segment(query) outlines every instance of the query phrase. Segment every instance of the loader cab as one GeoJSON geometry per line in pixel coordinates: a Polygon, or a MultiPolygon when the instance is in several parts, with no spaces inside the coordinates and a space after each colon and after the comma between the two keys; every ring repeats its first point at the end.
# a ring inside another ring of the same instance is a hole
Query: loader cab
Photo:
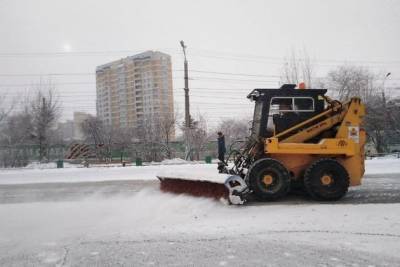
{"type": "Polygon", "coordinates": [[[260,137],[267,138],[284,131],[322,112],[325,104],[324,97],[327,90],[325,89],[295,89],[296,85],[292,84],[285,84],[279,89],[255,89],[246,97],[255,102],[255,106],[253,119],[252,132],[252,137],[260,137]]]}

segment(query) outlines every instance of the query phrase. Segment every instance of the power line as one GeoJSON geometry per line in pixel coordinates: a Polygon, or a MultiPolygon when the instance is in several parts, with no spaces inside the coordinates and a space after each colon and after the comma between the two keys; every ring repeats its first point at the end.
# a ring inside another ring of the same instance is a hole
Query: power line
{"type": "MultiPolygon", "coordinates": [[[[250,91],[251,90],[247,90],[246,92],[235,91],[230,89],[218,89],[218,91],[214,90],[205,89],[201,91],[195,91],[191,94],[195,97],[215,97],[223,99],[228,99],[232,98],[232,95],[220,94],[219,90],[228,91],[232,91],[232,93],[236,93],[237,96],[247,96],[247,95],[250,91]]],[[[64,92],[57,95],[56,98],[67,98],[74,97],[72,98],[83,97],[97,97],[97,95],[95,92],[93,93],[69,92],[64,92]]],[[[181,88],[180,90],[173,93],[173,95],[178,96],[183,96],[183,92],[180,92],[181,88]]],[[[6,98],[8,96],[16,96],[20,97],[21,93],[15,94],[17,93],[9,93],[11,94],[6,94],[6,98]]]]}
{"type": "Polygon", "coordinates": [[[226,81],[231,81],[248,82],[254,82],[271,83],[276,83],[280,81],[276,81],[258,80],[241,79],[237,79],[221,78],[215,77],[197,76],[191,76],[190,79],[193,80],[209,80],[226,81]]]}
{"type": "MultiPolygon", "coordinates": [[[[0,53],[0,57],[19,57],[23,56],[42,57],[57,56],[55,57],[66,56],[102,56],[120,54],[139,54],[146,50],[106,50],[102,51],[82,51],[60,52],[18,52],[0,53]]],[[[190,56],[194,56],[210,58],[241,60],[255,60],[265,62],[266,60],[273,61],[282,61],[280,62],[271,62],[275,64],[280,64],[288,58],[286,57],[276,57],[250,54],[236,53],[228,53],[224,51],[203,50],[194,48],[190,52],[190,56]]],[[[344,60],[332,59],[322,59],[318,60],[310,60],[317,62],[340,63],[349,63],[372,64],[400,64],[400,60],[356,60],[348,59],[344,60]]],[[[158,51],[163,50],[172,55],[180,55],[179,51],[174,48],[162,48],[154,50],[158,51]]],[[[303,57],[297,57],[299,61],[305,60],[303,57]]]]}
{"type": "MultiPolygon", "coordinates": [[[[80,73],[35,73],[13,74],[0,74],[0,77],[32,77],[36,76],[40,77],[47,76],[93,76],[97,74],[94,71],[93,73],[89,72],[82,72],[80,73]]],[[[215,74],[220,75],[238,76],[253,77],[276,78],[280,78],[280,76],[278,75],[251,74],[241,73],[226,72],[210,71],[191,69],[190,72],[197,73],[215,74]]],[[[184,70],[178,69],[174,69],[171,71],[176,72],[181,72],[184,70]]],[[[128,73],[126,70],[124,73],[128,73]]]]}
{"type": "MultiPolygon", "coordinates": [[[[279,81],[273,81],[257,80],[237,79],[229,79],[214,77],[193,76],[188,79],[190,80],[195,80],[199,81],[206,80],[216,81],[223,82],[227,82],[231,81],[236,82],[241,82],[262,83],[276,83],[279,81]]],[[[94,82],[53,82],[52,85],[96,85],[96,83],[94,82]]],[[[27,87],[34,86],[37,84],[33,83],[24,83],[22,84],[0,84],[0,87],[27,87]]],[[[175,79],[182,79],[179,77],[175,77],[177,78],[172,78],[175,79]]]]}
{"type": "MultiPolygon", "coordinates": [[[[42,74],[34,73],[28,74],[30,73],[20,74],[0,74],[0,77],[44,77],[48,76],[52,77],[53,76],[57,77],[70,76],[94,76],[96,73],[87,73],[84,72],[80,73],[46,73],[42,74]]],[[[195,73],[202,73],[220,75],[231,76],[235,76],[269,78],[280,78],[280,75],[273,75],[251,74],[240,73],[224,72],[211,71],[197,70],[190,70],[190,72],[195,73]]],[[[219,80],[236,81],[241,80],[239,81],[258,82],[268,82],[272,83],[275,82],[279,82],[279,80],[273,80],[264,81],[266,80],[243,79],[233,79],[216,77],[202,76],[191,76],[190,79],[193,80],[219,80]]],[[[400,81],[400,78],[392,78],[388,81],[400,81]]],[[[172,80],[181,80],[183,77],[173,77],[172,80]]],[[[35,84],[17,84],[23,86],[31,86],[35,84]]],[[[85,82],[85,84],[97,84],[94,82],[85,82]]],[[[0,85],[1,86],[16,86],[13,84],[9,85],[0,85]]],[[[315,77],[318,79],[322,79],[327,77],[315,77]]],[[[183,70],[172,70],[175,72],[181,71],[183,70]]],[[[56,84],[61,84],[58,82],[53,82],[56,84]]],[[[377,79],[378,82],[383,79],[377,79]]]]}
{"type": "Polygon", "coordinates": [[[90,75],[91,76],[95,75],[95,73],[89,73],[84,72],[80,73],[46,73],[40,74],[41,73],[36,73],[12,74],[0,74],[0,77],[31,77],[36,76],[40,77],[47,76],[86,76],[90,75]]]}
{"type": "MultiPolygon", "coordinates": [[[[223,51],[207,50],[195,48],[191,50],[196,50],[200,52],[200,54],[205,55],[218,55],[218,56],[222,55],[229,56],[237,58],[247,58],[262,59],[278,61],[287,60],[291,58],[289,57],[279,57],[265,56],[257,54],[257,55],[253,54],[235,53],[223,51]]],[[[344,59],[340,60],[336,59],[324,59],[314,60],[310,58],[310,61],[334,63],[361,63],[384,64],[400,64],[400,60],[362,60],[344,59]]],[[[297,61],[303,61],[307,59],[303,57],[296,57],[297,61]]]]}
{"type": "MultiPolygon", "coordinates": [[[[313,61],[313,65],[319,66],[322,67],[335,67],[342,64],[360,64],[367,65],[371,67],[379,67],[377,66],[370,66],[373,65],[400,65],[400,61],[381,61],[383,62],[375,61],[354,61],[348,60],[340,61],[336,61],[336,63],[332,60],[330,64],[324,63],[322,62],[324,61],[319,61],[315,60],[315,64],[313,61]],[[318,63],[321,62],[323,63],[318,63]]],[[[197,55],[195,54],[191,56],[200,57],[211,58],[215,59],[233,61],[243,62],[266,63],[273,65],[280,65],[282,66],[286,61],[283,57],[280,61],[272,62],[270,60],[266,60],[261,58],[244,58],[220,56],[204,55],[197,55]]]]}
{"type": "MultiPolygon", "coordinates": [[[[273,77],[280,78],[280,76],[278,75],[272,75],[254,74],[237,73],[227,72],[221,72],[213,71],[195,70],[190,70],[190,72],[199,73],[216,74],[222,75],[237,76],[255,77],[265,77],[265,78],[269,77],[273,77]]],[[[178,69],[177,71],[179,71],[178,69]]]]}
{"type": "MultiPolygon", "coordinates": [[[[214,106],[218,105],[222,107],[223,106],[248,105],[251,103],[246,101],[246,100],[247,99],[243,98],[242,99],[247,102],[241,102],[242,103],[237,102],[235,103],[231,102],[227,103],[204,101],[194,101],[191,103],[206,106],[214,106]]],[[[96,106],[96,102],[95,101],[91,102],[84,99],[78,99],[74,100],[65,100],[58,102],[61,104],[71,104],[78,107],[79,106],[91,107],[95,107],[96,106]]],[[[119,103],[120,106],[129,106],[134,104],[131,104],[119,103]]],[[[242,100],[239,98],[231,98],[229,99],[236,100],[242,100]]],[[[181,104],[184,102],[175,102],[175,104],[181,104]]],[[[9,102],[10,104],[13,102],[9,102]]]]}
{"type": "MultiPolygon", "coordinates": [[[[91,82],[55,82],[51,84],[52,86],[61,85],[95,85],[95,83],[91,82]]],[[[0,84],[0,87],[28,87],[32,86],[34,87],[38,85],[34,83],[26,83],[24,84],[0,84]]]]}
{"type": "MultiPolygon", "coordinates": [[[[104,51],[81,51],[59,52],[16,52],[4,53],[0,53],[0,57],[19,57],[23,56],[34,57],[49,57],[53,56],[57,57],[64,56],[103,56],[119,54],[134,54],[134,55],[138,54],[143,53],[143,50],[140,51],[136,50],[106,50],[104,51]]],[[[171,50],[169,49],[157,49],[157,51],[160,50],[171,50]]],[[[175,54],[178,52],[168,52],[171,54],[175,54]]]]}

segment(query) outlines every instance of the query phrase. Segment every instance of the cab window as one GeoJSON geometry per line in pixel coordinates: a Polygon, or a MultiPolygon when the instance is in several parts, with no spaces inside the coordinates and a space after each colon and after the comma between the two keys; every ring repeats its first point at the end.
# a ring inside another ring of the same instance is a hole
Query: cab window
{"type": "Polygon", "coordinates": [[[293,111],[293,102],[292,98],[278,98],[276,97],[271,99],[271,103],[270,107],[271,111],[275,112],[280,111],[293,111]]]}
{"type": "Polygon", "coordinates": [[[314,99],[312,98],[294,98],[294,106],[296,111],[299,112],[310,112],[314,111],[314,99]]]}
{"type": "Polygon", "coordinates": [[[275,97],[271,99],[271,104],[270,106],[271,114],[281,113],[288,112],[310,112],[314,111],[314,99],[310,97],[275,97]]]}

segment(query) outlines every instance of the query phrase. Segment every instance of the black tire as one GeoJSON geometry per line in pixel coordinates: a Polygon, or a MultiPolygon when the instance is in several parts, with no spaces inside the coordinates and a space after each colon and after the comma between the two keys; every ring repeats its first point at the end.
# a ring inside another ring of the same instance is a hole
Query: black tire
{"type": "Polygon", "coordinates": [[[250,169],[247,177],[250,189],[252,190],[257,200],[262,201],[275,200],[284,196],[287,194],[290,188],[290,177],[289,173],[282,163],[278,161],[273,159],[265,158],[266,159],[261,159],[253,163],[250,169]],[[272,181],[269,185],[264,182],[264,176],[270,176],[272,181]]]}
{"type": "Polygon", "coordinates": [[[347,171],[340,163],[333,159],[325,158],[327,159],[321,159],[315,162],[309,166],[305,173],[304,178],[304,186],[308,194],[313,198],[317,200],[331,201],[335,201],[341,199],[347,193],[349,186],[349,175],[347,171]],[[325,176],[329,176],[328,181],[324,185],[323,178],[325,176]]]}

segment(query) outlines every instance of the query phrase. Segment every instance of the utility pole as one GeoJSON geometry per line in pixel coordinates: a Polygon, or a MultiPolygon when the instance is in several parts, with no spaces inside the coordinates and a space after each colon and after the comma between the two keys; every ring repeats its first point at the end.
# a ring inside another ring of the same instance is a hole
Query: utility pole
{"type": "Polygon", "coordinates": [[[189,87],[188,68],[188,64],[186,56],[186,45],[185,45],[183,40],[181,40],[180,43],[183,50],[184,58],[184,79],[185,85],[184,89],[185,93],[185,127],[188,128],[190,127],[190,114],[189,95],[189,87]]]}
{"type": "Polygon", "coordinates": [[[385,77],[382,84],[382,96],[385,101],[385,83],[387,79],[391,74],[391,72],[388,72],[385,76],[385,77]]]}
{"type": "Polygon", "coordinates": [[[384,107],[384,110],[386,114],[387,112],[386,107],[386,103],[385,88],[385,84],[386,80],[391,74],[391,72],[388,72],[385,77],[383,81],[382,88],[383,86],[382,91],[382,99],[384,107]]]}
{"type": "Polygon", "coordinates": [[[184,89],[185,93],[185,125],[184,129],[185,149],[185,160],[189,160],[190,159],[191,151],[190,137],[189,133],[190,129],[190,116],[189,95],[189,91],[188,64],[186,56],[186,45],[185,45],[183,40],[181,40],[180,43],[183,50],[184,58],[184,79],[185,85],[184,89]]]}
{"type": "Polygon", "coordinates": [[[383,146],[386,151],[387,145],[387,141],[385,137],[386,135],[387,137],[389,127],[387,118],[388,116],[388,112],[386,103],[385,86],[386,79],[391,75],[391,72],[388,72],[385,77],[383,81],[382,87],[382,98],[384,114],[385,114],[383,120],[384,120],[383,133],[384,139],[383,137],[384,143],[383,141],[384,146],[383,146]]]}

